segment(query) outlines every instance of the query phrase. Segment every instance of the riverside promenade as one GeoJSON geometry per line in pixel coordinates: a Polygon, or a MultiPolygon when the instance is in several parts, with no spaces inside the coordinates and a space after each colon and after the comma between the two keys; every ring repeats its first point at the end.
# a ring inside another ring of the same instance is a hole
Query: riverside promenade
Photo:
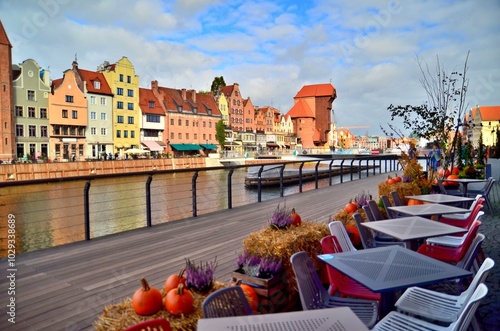
{"type": "MultiPolygon", "coordinates": [[[[383,174],[271,200],[204,215],[130,231],[86,241],[23,254],[16,256],[15,293],[15,324],[8,322],[7,305],[11,296],[7,294],[9,285],[7,259],[0,260],[0,330],[51,330],[93,330],[92,324],[106,305],[117,303],[130,296],[140,287],[140,278],[145,277],[153,286],[161,288],[167,276],[178,272],[188,258],[196,262],[213,260],[217,256],[218,265],[216,275],[218,281],[229,282],[231,271],[235,269],[235,259],[241,251],[243,239],[250,233],[265,227],[268,219],[279,203],[295,208],[304,220],[325,223],[353,197],[362,192],[372,194],[374,198],[378,198],[378,184],[388,176],[383,174]]],[[[493,195],[495,211],[493,216],[487,209],[479,231],[487,236],[483,246],[485,254],[497,262],[486,283],[490,291],[478,310],[478,319],[484,330],[497,330],[500,323],[500,274],[499,270],[500,254],[498,245],[500,238],[499,195],[494,191],[493,195]]]]}

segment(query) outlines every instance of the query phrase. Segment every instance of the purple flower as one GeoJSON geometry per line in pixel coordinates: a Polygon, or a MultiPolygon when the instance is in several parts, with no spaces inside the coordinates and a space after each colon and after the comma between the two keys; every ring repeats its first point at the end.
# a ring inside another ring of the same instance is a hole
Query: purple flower
{"type": "Polygon", "coordinates": [[[215,257],[215,260],[210,262],[210,263],[206,261],[204,265],[201,261],[198,267],[194,262],[193,262],[186,258],[186,283],[187,287],[202,292],[206,291],[212,288],[214,279],[214,273],[217,266],[217,262],[215,257]]]}
{"type": "Polygon", "coordinates": [[[279,204],[278,206],[271,217],[269,221],[269,224],[273,227],[280,229],[284,229],[288,227],[292,224],[293,220],[291,217],[291,210],[286,209],[286,207],[280,208],[279,204]]]}

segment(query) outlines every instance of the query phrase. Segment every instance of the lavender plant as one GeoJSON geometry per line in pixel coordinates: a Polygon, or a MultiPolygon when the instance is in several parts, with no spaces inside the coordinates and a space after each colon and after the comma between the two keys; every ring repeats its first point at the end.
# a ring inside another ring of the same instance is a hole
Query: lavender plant
{"type": "Polygon", "coordinates": [[[363,192],[357,194],[356,200],[358,204],[359,208],[360,208],[368,204],[368,200],[371,200],[372,198],[372,196],[368,194],[365,194],[364,190],[363,192]]]}
{"type": "Polygon", "coordinates": [[[270,257],[272,258],[262,258],[259,264],[259,268],[258,277],[263,278],[270,278],[274,275],[280,272],[282,268],[282,264],[280,260],[270,257]]]}
{"type": "Polygon", "coordinates": [[[281,261],[275,258],[266,258],[268,257],[260,258],[259,256],[251,254],[246,251],[237,257],[236,263],[238,266],[238,271],[251,276],[262,278],[269,278],[278,273],[282,268],[281,261]]]}
{"type": "Polygon", "coordinates": [[[201,261],[198,266],[192,261],[186,258],[186,286],[190,289],[195,290],[199,292],[205,292],[211,289],[213,285],[214,279],[214,273],[217,266],[217,261],[215,257],[214,261],[207,262],[206,261],[204,265],[201,261]]]}
{"type": "Polygon", "coordinates": [[[293,222],[293,220],[291,217],[291,210],[287,209],[286,206],[280,207],[279,203],[269,220],[269,222],[270,226],[275,229],[285,229],[289,227],[293,222]]]}

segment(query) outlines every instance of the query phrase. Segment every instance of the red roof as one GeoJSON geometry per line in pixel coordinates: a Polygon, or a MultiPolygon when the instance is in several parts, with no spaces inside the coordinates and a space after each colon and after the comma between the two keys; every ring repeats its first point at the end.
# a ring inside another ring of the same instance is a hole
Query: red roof
{"type": "Polygon", "coordinates": [[[58,78],[60,79],[56,79],[52,80],[52,88],[54,89],[58,87],[62,84],[63,78],[58,78]]]}
{"type": "Polygon", "coordinates": [[[113,95],[112,91],[104,76],[101,72],[97,72],[81,69],[78,68],[78,71],[83,81],[87,82],[86,87],[88,92],[91,93],[109,95],[113,95]],[[100,88],[98,89],[95,88],[94,83],[96,81],[100,83],[100,88]]]}
{"type": "Polygon", "coordinates": [[[331,96],[335,98],[336,96],[336,91],[333,85],[329,83],[327,84],[306,85],[302,87],[302,88],[297,94],[294,98],[316,97],[323,96],[331,96]]]}
{"type": "Polygon", "coordinates": [[[7,45],[11,47],[12,47],[12,44],[10,42],[6,32],[1,21],[0,22],[0,44],[7,45]]]}
{"type": "Polygon", "coordinates": [[[165,115],[165,112],[161,106],[160,100],[158,100],[151,89],[139,88],[139,105],[143,114],[148,114],[165,115]],[[150,102],[152,102],[153,107],[150,107],[150,102]]]}
{"type": "Polygon", "coordinates": [[[177,112],[178,107],[181,106],[182,111],[189,112],[193,111],[193,107],[197,107],[197,114],[208,114],[209,109],[213,115],[220,115],[219,110],[214,98],[209,94],[196,93],[194,90],[186,91],[186,100],[184,100],[182,95],[183,91],[181,90],[163,87],[158,86],[158,90],[163,94],[163,100],[165,104],[167,111],[177,112]],[[193,93],[195,93],[196,101],[193,100],[193,93]]]}
{"type": "MultiPolygon", "coordinates": [[[[478,106],[479,109],[482,121],[500,121],[500,106],[478,106]]],[[[474,112],[475,108],[473,108],[474,112]]]]}
{"type": "Polygon", "coordinates": [[[313,112],[310,108],[306,101],[302,100],[297,101],[294,106],[287,112],[285,116],[289,116],[293,119],[294,118],[314,118],[315,116],[313,112]]]}
{"type": "Polygon", "coordinates": [[[234,85],[230,85],[228,86],[224,86],[220,88],[221,91],[226,97],[231,95],[234,89],[234,85]]]}

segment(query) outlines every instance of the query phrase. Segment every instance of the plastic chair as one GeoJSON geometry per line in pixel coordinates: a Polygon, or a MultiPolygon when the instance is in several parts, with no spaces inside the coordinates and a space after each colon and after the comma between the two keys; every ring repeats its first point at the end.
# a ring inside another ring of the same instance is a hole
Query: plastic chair
{"type": "Polygon", "coordinates": [[[479,260],[478,253],[482,255],[480,261],[484,261],[485,259],[484,254],[482,254],[482,250],[481,246],[485,238],[485,235],[478,233],[464,256],[456,265],[457,267],[474,272],[474,262],[479,260]]]}
{"type": "Polygon", "coordinates": [[[385,218],[381,212],[376,201],[372,200],[368,200],[368,205],[373,216],[374,221],[382,220],[386,219],[385,218]]]}
{"type": "Polygon", "coordinates": [[[385,241],[377,240],[376,237],[374,239],[372,232],[367,228],[361,225],[364,221],[362,217],[359,213],[353,213],[353,217],[356,223],[363,247],[365,249],[377,247],[381,247],[391,245],[399,245],[405,247],[405,243],[398,241],[385,241]]]}
{"type": "Polygon", "coordinates": [[[439,331],[458,331],[467,330],[481,301],[488,294],[488,287],[484,284],[479,284],[478,286],[465,306],[457,320],[447,326],[443,326],[427,322],[395,311],[391,312],[380,321],[375,326],[372,330],[385,331],[401,331],[405,330],[412,331],[418,330],[439,331]]]}
{"type": "Polygon", "coordinates": [[[488,177],[488,181],[482,189],[478,190],[468,190],[467,195],[468,197],[472,197],[476,195],[477,194],[481,194],[484,198],[490,213],[493,213],[493,208],[489,198],[490,193],[495,183],[495,179],[492,177],[488,177]]]}
{"type": "Polygon", "coordinates": [[[460,314],[476,289],[479,284],[484,283],[495,263],[491,258],[487,258],[483,263],[467,289],[458,295],[451,295],[418,287],[410,287],[404,292],[395,304],[397,311],[412,316],[423,318],[430,321],[437,321],[445,323],[451,323],[457,320],[460,314]]]}
{"type": "Polygon", "coordinates": [[[470,228],[470,227],[483,207],[483,204],[479,203],[475,205],[474,210],[470,212],[468,217],[466,219],[462,220],[449,219],[445,217],[443,217],[439,218],[439,222],[445,223],[449,225],[460,227],[465,229],[470,228]]]}
{"type": "Polygon", "coordinates": [[[468,232],[463,244],[460,246],[455,248],[435,245],[423,244],[418,248],[417,252],[444,262],[456,264],[462,259],[470,247],[478,231],[481,221],[475,221],[468,232]]]}
{"type": "Polygon", "coordinates": [[[378,314],[378,303],[375,301],[351,298],[342,298],[329,295],[327,291],[323,286],[318,275],[315,270],[311,260],[305,251],[295,253],[291,256],[290,260],[296,279],[300,298],[303,310],[310,310],[326,308],[345,307],[349,307],[364,324],[370,329],[375,324],[378,314]]]}
{"type": "MultiPolygon", "coordinates": [[[[426,241],[427,244],[434,245],[438,245],[452,247],[457,247],[461,246],[464,242],[467,236],[467,233],[460,235],[446,235],[437,237],[429,238],[426,241]]],[[[475,221],[479,220],[484,213],[483,211],[480,211],[476,216],[474,220],[475,221]]]]}
{"type": "Polygon", "coordinates": [[[396,191],[391,191],[390,193],[393,200],[393,205],[396,206],[403,206],[405,205],[402,200],[398,192],[396,191]]]}
{"type": "Polygon", "coordinates": [[[202,305],[203,314],[205,318],[211,318],[252,315],[253,314],[249,303],[241,287],[239,286],[230,286],[232,287],[223,288],[216,291],[207,296],[203,302],[202,305]]]}
{"type": "Polygon", "coordinates": [[[462,196],[464,195],[462,191],[459,189],[447,189],[443,183],[443,181],[442,180],[438,180],[438,185],[442,194],[450,195],[455,196],[462,196]]]}
{"type": "Polygon", "coordinates": [[[380,198],[381,199],[385,209],[387,215],[389,219],[399,217],[398,213],[395,213],[393,212],[388,208],[392,206],[390,201],[388,197],[385,195],[381,195],[380,198]]]}
{"type": "Polygon", "coordinates": [[[334,235],[337,239],[343,252],[351,251],[355,251],[357,250],[352,243],[352,242],[342,222],[338,221],[334,221],[329,223],[329,227],[331,235],[334,235]]]}
{"type": "Polygon", "coordinates": [[[128,328],[123,331],[172,331],[170,324],[165,318],[157,318],[159,319],[150,320],[139,323],[128,328]]]}
{"type": "MultiPolygon", "coordinates": [[[[369,200],[367,205],[362,207],[365,212],[369,221],[376,221],[383,220],[385,219],[380,210],[377,203],[373,200],[369,200]]],[[[372,232],[376,240],[385,241],[396,241],[394,238],[388,235],[379,232],[373,231],[372,232]]]]}
{"type": "Polygon", "coordinates": [[[476,195],[475,199],[469,207],[469,212],[467,213],[447,214],[441,217],[440,219],[460,220],[464,220],[467,219],[470,214],[474,209],[477,204],[480,203],[482,204],[484,202],[484,198],[481,197],[483,196],[479,194],[477,195],[476,195]]]}

